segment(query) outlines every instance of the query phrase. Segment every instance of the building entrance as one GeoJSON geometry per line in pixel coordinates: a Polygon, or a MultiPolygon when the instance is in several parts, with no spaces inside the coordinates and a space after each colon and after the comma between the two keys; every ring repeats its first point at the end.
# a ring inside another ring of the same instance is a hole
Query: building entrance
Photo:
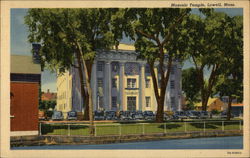
{"type": "Polygon", "coordinates": [[[135,111],[136,109],[136,97],[127,97],[127,110],[130,111],[135,111]]]}

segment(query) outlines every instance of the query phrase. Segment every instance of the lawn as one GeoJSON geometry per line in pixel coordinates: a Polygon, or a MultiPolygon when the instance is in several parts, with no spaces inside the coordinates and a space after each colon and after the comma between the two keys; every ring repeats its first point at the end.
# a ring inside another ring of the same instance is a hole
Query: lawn
{"type": "MultiPolygon", "coordinates": [[[[178,122],[156,123],[108,123],[96,124],[95,126],[96,130],[96,134],[97,136],[104,135],[121,135],[138,134],[161,133],[169,133],[189,131],[204,131],[204,125],[206,131],[219,130],[236,130],[243,129],[243,124],[238,121],[222,122],[214,122],[211,121],[207,122],[193,122],[178,122]]],[[[80,124],[42,124],[42,130],[41,128],[42,135],[78,135],[87,136],[89,131],[89,129],[88,125],[80,124]]]]}

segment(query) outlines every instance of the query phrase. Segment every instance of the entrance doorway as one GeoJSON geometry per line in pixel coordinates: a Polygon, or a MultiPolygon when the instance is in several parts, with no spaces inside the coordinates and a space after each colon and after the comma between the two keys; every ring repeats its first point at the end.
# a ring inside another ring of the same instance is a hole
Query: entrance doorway
{"type": "Polygon", "coordinates": [[[130,111],[135,111],[136,109],[136,97],[127,97],[127,110],[130,111]]]}

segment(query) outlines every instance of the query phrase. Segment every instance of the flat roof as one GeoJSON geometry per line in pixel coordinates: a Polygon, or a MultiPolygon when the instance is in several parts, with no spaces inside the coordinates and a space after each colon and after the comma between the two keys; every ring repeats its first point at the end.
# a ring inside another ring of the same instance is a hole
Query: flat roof
{"type": "Polygon", "coordinates": [[[32,56],[13,55],[11,55],[11,73],[15,73],[30,74],[41,74],[41,68],[40,64],[37,64],[33,62],[33,60],[32,56]]]}

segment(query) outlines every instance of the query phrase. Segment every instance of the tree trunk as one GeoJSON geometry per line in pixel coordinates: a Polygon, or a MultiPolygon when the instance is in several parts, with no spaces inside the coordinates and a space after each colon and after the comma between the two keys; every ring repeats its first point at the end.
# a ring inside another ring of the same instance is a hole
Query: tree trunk
{"type": "Polygon", "coordinates": [[[89,99],[88,94],[87,94],[84,101],[85,106],[83,119],[86,120],[90,120],[89,115],[89,99]]]}
{"type": "Polygon", "coordinates": [[[83,54],[82,49],[79,43],[80,42],[76,42],[77,47],[81,58],[80,58],[83,65],[83,68],[86,81],[86,85],[88,94],[89,101],[88,99],[89,111],[89,119],[90,123],[89,132],[90,136],[94,136],[95,132],[93,118],[93,107],[92,94],[92,90],[90,84],[90,79],[89,75],[91,70],[88,70],[87,68],[87,64],[84,58],[83,59],[83,54]]]}
{"type": "Polygon", "coordinates": [[[157,107],[156,122],[159,123],[163,122],[164,120],[164,105],[166,89],[170,74],[170,70],[172,65],[172,57],[170,56],[168,61],[167,72],[166,77],[165,75],[165,71],[163,70],[164,62],[164,58],[163,50],[162,48],[162,52],[163,56],[160,57],[163,58],[163,60],[160,60],[160,74],[161,76],[160,95],[158,90],[159,86],[156,77],[154,69],[154,63],[149,63],[150,67],[150,71],[153,81],[153,83],[155,95],[157,102],[157,107]]]}
{"type": "Polygon", "coordinates": [[[78,72],[80,80],[81,92],[82,97],[83,101],[84,114],[83,119],[85,120],[89,120],[89,115],[88,108],[89,110],[88,99],[88,95],[86,91],[85,90],[84,86],[83,82],[84,84],[83,71],[84,71],[83,68],[81,60],[81,55],[77,50],[76,57],[77,55],[78,67],[78,72]]]}
{"type": "Polygon", "coordinates": [[[231,110],[232,100],[232,96],[229,96],[229,99],[227,113],[227,120],[230,120],[231,118],[231,110]]]}
{"type": "MultiPolygon", "coordinates": [[[[85,105],[84,114],[84,120],[90,120],[89,111],[89,97],[88,93],[86,93],[85,100],[85,102],[84,100],[86,107],[85,105]]],[[[89,80],[91,80],[91,76],[92,68],[93,61],[86,61],[87,68],[89,77],[89,80]]]]}

